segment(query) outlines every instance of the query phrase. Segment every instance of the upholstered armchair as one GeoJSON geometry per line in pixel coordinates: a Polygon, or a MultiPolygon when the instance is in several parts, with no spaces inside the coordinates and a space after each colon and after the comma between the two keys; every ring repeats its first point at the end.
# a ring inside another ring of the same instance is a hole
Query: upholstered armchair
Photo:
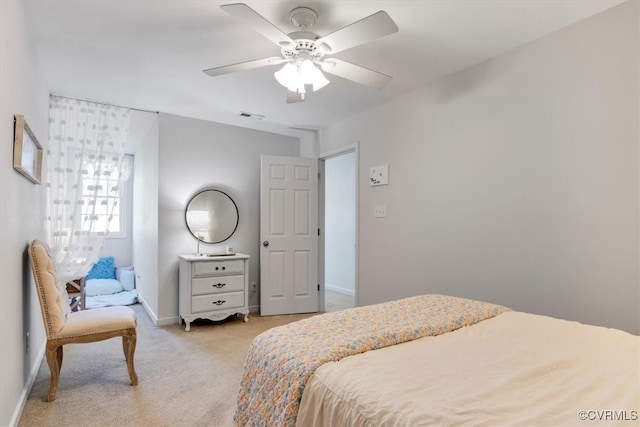
{"type": "Polygon", "coordinates": [[[72,343],[86,343],[99,341],[115,337],[122,336],[122,344],[131,384],[136,385],[138,381],[134,366],[134,354],[137,340],[136,327],[136,314],[131,308],[123,306],[106,307],[88,310],[71,311],[66,285],[59,280],[48,244],[34,239],[29,248],[29,255],[41,308],[47,339],[45,354],[51,374],[50,386],[45,401],[54,401],[57,388],[63,357],[63,346],[72,343]]]}

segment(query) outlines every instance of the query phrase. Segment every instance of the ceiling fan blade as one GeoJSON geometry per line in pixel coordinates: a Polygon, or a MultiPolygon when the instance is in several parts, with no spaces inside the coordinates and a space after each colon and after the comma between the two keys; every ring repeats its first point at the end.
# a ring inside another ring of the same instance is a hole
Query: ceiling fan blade
{"type": "Polygon", "coordinates": [[[382,10],[376,13],[338,30],[317,40],[316,45],[324,43],[330,47],[330,53],[336,53],[379,38],[393,33],[398,31],[398,27],[388,14],[382,10]]]}
{"type": "Polygon", "coordinates": [[[230,73],[240,71],[252,69],[270,65],[276,65],[289,60],[283,58],[277,57],[271,57],[267,58],[249,61],[218,67],[203,70],[204,73],[210,76],[216,76],[230,73]]]}
{"type": "Polygon", "coordinates": [[[282,46],[282,43],[287,44],[291,43],[295,45],[295,42],[286,34],[269,21],[247,5],[242,3],[237,3],[235,4],[229,4],[220,6],[225,12],[237,18],[241,19],[251,26],[269,40],[278,45],[282,46]]]}
{"type": "Polygon", "coordinates": [[[287,104],[300,102],[304,101],[304,99],[303,94],[301,94],[297,92],[287,91],[287,104]]]}
{"type": "Polygon", "coordinates": [[[320,63],[322,70],[326,72],[355,82],[370,87],[380,89],[390,82],[392,78],[389,76],[376,71],[335,58],[330,58],[320,63]]]}

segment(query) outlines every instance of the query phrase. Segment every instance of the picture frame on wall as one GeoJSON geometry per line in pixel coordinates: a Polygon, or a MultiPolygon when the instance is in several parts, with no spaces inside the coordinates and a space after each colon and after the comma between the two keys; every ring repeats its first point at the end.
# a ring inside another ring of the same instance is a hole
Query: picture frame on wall
{"type": "Polygon", "coordinates": [[[35,184],[40,184],[41,180],[42,160],[42,147],[26,122],[23,115],[14,115],[14,150],[13,165],[14,169],[35,184]]]}

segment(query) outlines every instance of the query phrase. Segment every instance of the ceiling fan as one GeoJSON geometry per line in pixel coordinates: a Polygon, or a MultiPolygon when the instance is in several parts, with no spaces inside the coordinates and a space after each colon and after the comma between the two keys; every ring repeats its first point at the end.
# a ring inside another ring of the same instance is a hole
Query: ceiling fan
{"type": "Polygon", "coordinates": [[[290,11],[290,20],[300,30],[286,34],[269,21],[245,4],[237,3],[220,6],[226,13],[243,20],[261,34],[281,48],[281,57],[272,57],[248,61],[204,70],[207,75],[215,76],[267,66],[285,64],[282,68],[274,73],[276,80],[288,89],[287,103],[304,101],[307,93],[317,91],[329,83],[322,71],[341,77],[372,88],[382,88],[391,80],[389,76],[349,62],[328,56],[382,37],[398,31],[398,27],[385,11],[379,11],[323,37],[307,30],[316,23],[317,13],[309,7],[297,7],[290,11]]]}

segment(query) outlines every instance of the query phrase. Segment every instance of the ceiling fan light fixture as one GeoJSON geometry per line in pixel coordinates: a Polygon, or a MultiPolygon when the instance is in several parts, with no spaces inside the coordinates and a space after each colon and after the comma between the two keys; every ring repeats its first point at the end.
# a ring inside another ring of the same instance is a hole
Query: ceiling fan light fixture
{"type": "Polygon", "coordinates": [[[309,59],[304,59],[293,63],[286,63],[280,70],[275,72],[274,76],[278,83],[285,87],[290,91],[302,94],[306,93],[305,85],[310,85],[314,92],[326,86],[329,82],[319,68],[309,59]]]}
{"type": "Polygon", "coordinates": [[[305,93],[304,84],[297,66],[290,62],[284,65],[280,70],[275,72],[274,76],[278,83],[285,87],[290,91],[300,93],[305,93]]]}
{"type": "Polygon", "coordinates": [[[309,59],[302,60],[300,67],[300,72],[303,80],[305,84],[312,85],[314,92],[321,89],[329,83],[329,81],[324,75],[320,69],[309,59]]]}
{"type": "Polygon", "coordinates": [[[275,72],[274,75],[275,78],[281,86],[289,87],[289,83],[296,78],[296,67],[292,63],[288,62],[278,71],[275,72]]]}

